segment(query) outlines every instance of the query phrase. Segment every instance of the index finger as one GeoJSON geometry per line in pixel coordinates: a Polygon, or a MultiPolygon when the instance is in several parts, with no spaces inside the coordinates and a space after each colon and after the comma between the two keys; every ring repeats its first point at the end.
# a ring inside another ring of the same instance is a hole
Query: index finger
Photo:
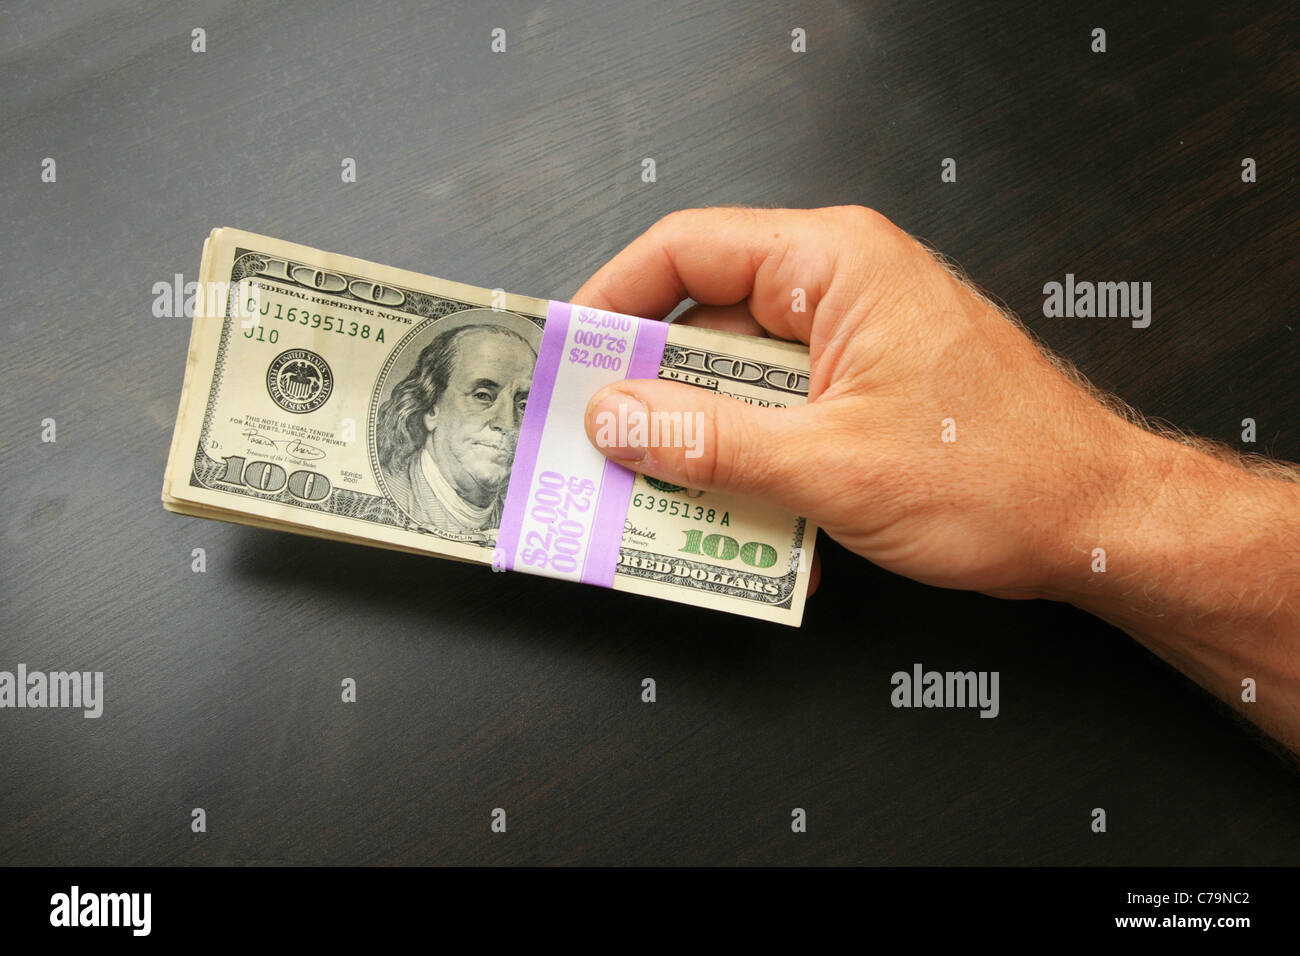
{"type": "Polygon", "coordinates": [[[728,207],[680,210],[662,218],[597,271],[574,295],[573,303],[660,320],[688,296],[700,304],[725,306],[745,302],[755,319],[777,337],[808,342],[812,315],[833,278],[838,238],[821,210],[799,210],[728,207]]]}

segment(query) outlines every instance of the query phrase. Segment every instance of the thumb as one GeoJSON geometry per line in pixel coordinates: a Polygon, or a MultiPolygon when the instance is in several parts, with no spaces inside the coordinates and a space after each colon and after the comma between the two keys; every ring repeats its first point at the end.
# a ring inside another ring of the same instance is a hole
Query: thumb
{"type": "Polygon", "coordinates": [[[585,425],[590,442],[607,457],[635,471],[691,488],[762,498],[803,515],[803,494],[816,446],[817,416],[811,406],[761,407],[694,386],[655,379],[631,379],[605,386],[592,397],[586,409],[585,425]]]}

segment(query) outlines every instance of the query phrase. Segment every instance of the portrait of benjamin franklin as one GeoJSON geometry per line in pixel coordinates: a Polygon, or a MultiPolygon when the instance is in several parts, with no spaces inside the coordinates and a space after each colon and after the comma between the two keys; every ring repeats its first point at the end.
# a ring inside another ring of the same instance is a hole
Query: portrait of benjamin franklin
{"type": "Polygon", "coordinates": [[[377,453],[386,489],[398,506],[422,526],[459,535],[498,529],[537,354],[536,346],[497,313],[474,309],[472,319],[438,332],[421,350],[411,370],[395,384],[379,411],[375,427],[377,453]]]}

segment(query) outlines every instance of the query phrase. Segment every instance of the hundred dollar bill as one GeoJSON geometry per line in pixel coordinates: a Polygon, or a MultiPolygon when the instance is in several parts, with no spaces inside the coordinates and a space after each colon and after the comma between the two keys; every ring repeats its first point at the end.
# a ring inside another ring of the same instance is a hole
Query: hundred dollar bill
{"type": "MultiPolygon", "coordinates": [[[[167,510],[500,567],[509,507],[549,521],[535,539],[554,551],[528,549],[528,526],[515,526],[509,554],[518,542],[523,562],[504,565],[528,572],[534,560],[559,577],[577,533],[572,509],[598,508],[588,483],[536,465],[536,475],[518,475],[520,422],[528,403],[550,308],[558,303],[448,281],[227,228],[214,230],[205,242],[185,376],[161,497],[167,510]],[[526,505],[511,505],[512,482],[538,481],[526,505]]],[[[636,475],[624,514],[613,516],[610,588],[798,626],[801,620],[816,528],[806,520],[752,499],[687,488],[636,475]]],[[[668,324],[657,375],[758,405],[787,407],[807,401],[809,352],[797,344],[668,324]]],[[[577,308],[564,359],[571,367],[615,367],[617,315],[577,308]]],[[[546,435],[587,445],[581,410],[561,404],[542,405],[546,435]]],[[[650,423],[649,442],[690,447],[702,439],[688,415],[650,423]]]]}

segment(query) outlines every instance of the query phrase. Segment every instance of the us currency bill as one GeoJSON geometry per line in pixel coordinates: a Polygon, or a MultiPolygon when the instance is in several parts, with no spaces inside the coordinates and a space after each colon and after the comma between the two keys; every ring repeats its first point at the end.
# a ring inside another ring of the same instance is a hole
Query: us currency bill
{"type": "MultiPolygon", "coordinates": [[[[525,409],[548,316],[549,301],[469,286],[231,229],[215,229],[205,242],[182,394],[163,484],[162,503],[170,511],[501,567],[498,541],[519,438],[509,416],[525,409]],[[501,428],[484,424],[491,415],[503,415],[501,428]]],[[[751,499],[682,487],[638,475],[632,483],[611,581],[611,588],[797,626],[801,620],[816,529],[809,521],[751,499]]],[[[809,384],[808,350],[796,344],[670,324],[657,375],[766,407],[804,404],[809,384]]],[[[585,437],[581,415],[552,406],[545,426],[585,437]]],[[[574,347],[571,361],[598,365],[609,356],[574,347]]],[[[667,423],[679,441],[691,442],[688,421],[667,423]]],[[[578,343],[600,341],[594,331],[576,333],[578,343]]],[[[548,511],[544,490],[533,510],[548,511]]]]}

